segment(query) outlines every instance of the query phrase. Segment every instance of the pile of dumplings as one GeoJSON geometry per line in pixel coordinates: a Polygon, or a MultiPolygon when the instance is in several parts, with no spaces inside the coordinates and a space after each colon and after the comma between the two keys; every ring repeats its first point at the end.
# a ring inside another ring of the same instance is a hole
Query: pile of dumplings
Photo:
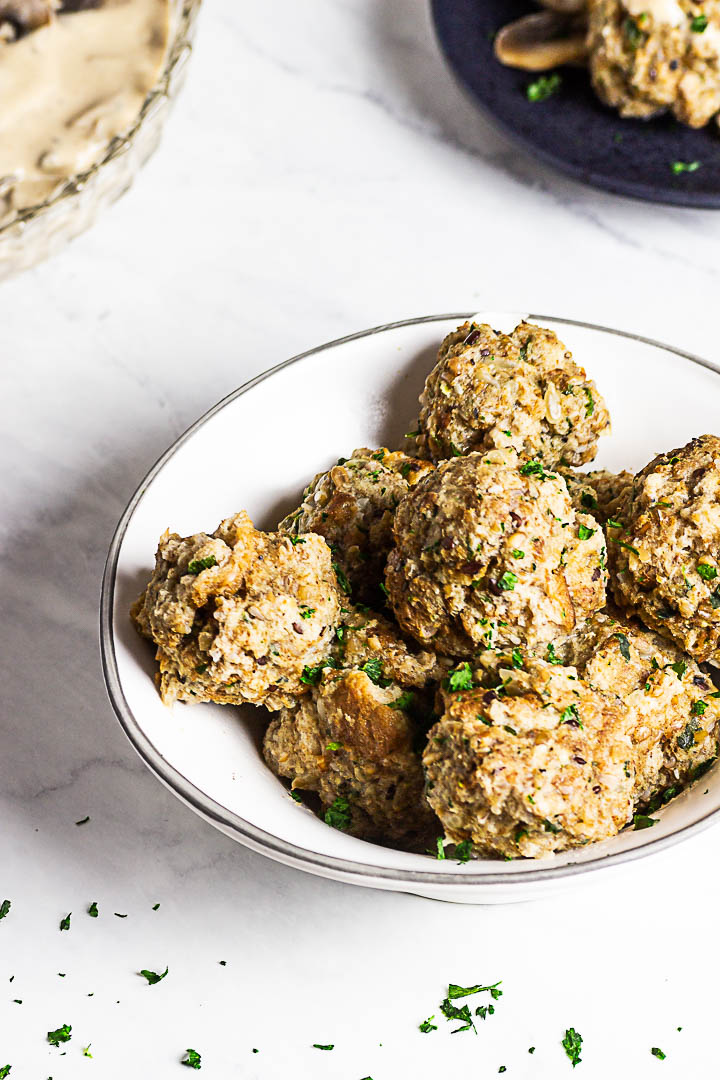
{"type": "Polygon", "coordinates": [[[269,711],[263,754],[270,769],[331,825],[363,839],[406,850],[472,857],[535,858],[609,838],[665,803],[705,771],[717,755],[720,698],[709,674],[720,656],[720,438],[706,434],[656,457],[637,474],[578,471],[595,458],[599,437],[610,433],[610,417],[600,391],[551,330],[523,322],[509,336],[475,322],[462,325],[444,340],[421,395],[416,428],[399,448],[360,448],[314,479],[274,532],[257,531],[245,511],[224,520],[212,534],[162,535],[151,580],[131,611],[137,629],[155,645],[162,700],[260,706],[269,711]]]}

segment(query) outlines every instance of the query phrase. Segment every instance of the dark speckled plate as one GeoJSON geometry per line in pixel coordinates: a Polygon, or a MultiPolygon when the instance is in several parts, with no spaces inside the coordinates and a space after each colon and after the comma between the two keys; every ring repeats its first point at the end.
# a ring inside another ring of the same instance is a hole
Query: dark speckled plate
{"type": "Polygon", "coordinates": [[[586,71],[563,68],[561,89],[546,101],[531,103],[525,89],[538,76],[504,67],[494,58],[492,40],[500,26],[538,7],[523,0],[431,0],[436,30],[448,62],[469,92],[508,134],[545,162],[583,182],[605,190],[650,201],[691,207],[720,208],[720,131],[714,123],[696,132],[665,116],[648,121],[624,120],[601,104],[592,91],[586,71]],[[671,164],[678,161],[703,163],[697,171],[674,175],[671,164]]]}

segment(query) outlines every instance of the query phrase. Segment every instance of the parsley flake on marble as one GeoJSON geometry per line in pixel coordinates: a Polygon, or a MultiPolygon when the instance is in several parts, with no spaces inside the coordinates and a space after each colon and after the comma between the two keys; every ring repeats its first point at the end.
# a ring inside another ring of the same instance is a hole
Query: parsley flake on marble
{"type": "Polygon", "coordinates": [[[72,1026],[68,1024],[64,1024],[53,1031],[47,1031],[47,1041],[53,1046],[58,1047],[61,1043],[65,1043],[69,1042],[71,1038],[72,1026]]]}
{"type": "Polygon", "coordinates": [[[181,1064],[190,1068],[197,1070],[201,1069],[201,1055],[195,1050],[189,1047],[185,1052],[186,1056],[181,1060],[181,1064]]]}
{"type": "Polygon", "coordinates": [[[167,976],[169,968],[166,966],[165,971],[160,974],[147,969],[143,969],[138,973],[146,979],[149,985],[155,985],[167,976]]]}

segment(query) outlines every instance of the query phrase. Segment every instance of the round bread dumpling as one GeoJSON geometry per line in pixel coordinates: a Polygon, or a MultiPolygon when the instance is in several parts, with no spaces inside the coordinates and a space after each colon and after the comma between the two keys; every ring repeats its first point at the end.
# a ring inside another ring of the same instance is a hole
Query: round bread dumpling
{"type": "Polygon", "coordinates": [[[268,728],[264,743],[265,760],[276,775],[292,780],[292,790],[312,792],[319,796],[325,822],[364,839],[422,851],[438,835],[439,827],[425,798],[421,754],[427,729],[433,721],[431,680],[441,675],[434,655],[411,650],[390,623],[378,616],[354,611],[347,614],[340,628],[330,662],[318,670],[306,672],[312,692],[295,707],[282,710],[268,728]]]}
{"type": "Polygon", "coordinates": [[[605,534],[592,516],[573,509],[564,480],[534,461],[519,465],[511,454],[495,451],[485,454],[476,453],[444,462],[405,496],[397,510],[394,523],[395,548],[390,553],[386,573],[389,600],[401,627],[423,644],[449,656],[470,657],[479,649],[516,644],[533,645],[560,639],[605,603],[605,534]]]}
{"type": "Polygon", "coordinates": [[[392,522],[398,502],[418,480],[432,470],[432,464],[408,456],[400,451],[361,448],[355,450],[349,459],[342,458],[328,471],[317,475],[305,492],[302,505],[280,522],[279,530],[293,536],[313,532],[323,536],[331,547],[341,583],[358,599],[377,601],[387,556],[392,544],[392,522]]]}
{"type": "Polygon", "coordinates": [[[720,718],[720,703],[713,683],[694,661],[660,636],[614,614],[598,613],[572,635],[558,653],[565,663],[576,668],[583,681],[606,695],[619,697],[628,710],[635,765],[634,802],[642,807],[666,802],[704,771],[717,755],[720,718]]]}
{"type": "Polygon", "coordinates": [[[632,818],[633,752],[627,728],[627,711],[619,700],[598,692],[577,678],[575,671],[524,655],[518,650],[505,656],[483,654],[475,671],[465,662],[445,682],[443,717],[430,731],[423,759],[427,781],[427,797],[444,828],[447,838],[456,844],[470,844],[476,854],[535,858],[616,835],[632,818]]]}
{"type": "Polygon", "coordinates": [[[612,589],[619,607],[626,613],[637,615],[648,627],[669,638],[697,661],[720,662],[720,438],[704,434],[681,448],[656,457],[636,477],[617,504],[616,516],[606,521],[612,589]]]}
{"type": "Polygon", "coordinates": [[[514,449],[522,458],[537,458],[549,469],[559,464],[578,466],[595,458],[599,436],[610,432],[610,416],[597,388],[552,331],[523,322],[509,335],[498,333],[487,324],[466,323],[443,340],[436,365],[428,377],[420,399],[419,431],[415,439],[420,455],[436,461],[493,448],[514,449]]]}
{"type": "Polygon", "coordinates": [[[632,473],[625,471],[616,474],[605,470],[597,470],[586,473],[570,470],[559,470],[565,481],[573,504],[578,511],[590,513],[603,524],[616,512],[618,502],[635,478],[632,473]]]}
{"type": "Polygon", "coordinates": [[[594,88],[603,102],[617,109],[623,117],[649,117],[670,110],[680,122],[698,129],[707,124],[720,109],[720,0],[653,0],[652,4],[637,0],[588,0],[589,26],[588,36],[590,71],[594,88]]]}
{"type": "Polygon", "coordinates": [[[185,538],[167,531],[160,539],[153,576],[131,612],[138,630],[156,644],[161,696],[168,705],[176,700],[263,705],[272,710],[287,706],[308,689],[301,677],[306,666],[318,664],[328,655],[340,614],[340,595],[328,545],[317,535],[309,534],[294,542],[285,535],[256,531],[246,512],[224,520],[212,535],[201,533],[185,538]]]}

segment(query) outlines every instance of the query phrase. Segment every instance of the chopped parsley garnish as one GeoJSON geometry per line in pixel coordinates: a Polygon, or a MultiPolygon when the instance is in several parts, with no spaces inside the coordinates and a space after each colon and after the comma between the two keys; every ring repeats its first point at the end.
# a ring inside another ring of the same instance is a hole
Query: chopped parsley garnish
{"type": "Polygon", "coordinates": [[[543,819],[543,826],[546,831],[555,834],[559,833],[563,830],[561,827],[554,824],[547,819],[543,819]]]}
{"type": "Polygon", "coordinates": [[[624,541],[612,538],[609,538],[611,542],[616,544],[621,547],[625,548],[637,556],[639,556],[639,552],[635,547],[624,541]]]}
{"type": "Polygon", "coordinates": [[[8,1064],[0,1067],[0,1080],[4,1080],[8,1077],[11,1070],[12,1066],[8,1064]]]}
{"type": "Polygon", "coordinates": [[[516,559],[523,559],[525,556],[525,552],[519,549],[515,548],[511,550],[512,557],[516,559]]]}
{"type": "Polygon", "coordinates": [[[541,462],[532,460],[522,465],[519,470],[522,475],[527,476],[536,475],[540,480],[551,479],[555,479],[555,474],[546,472],[541,462]]]}
{"type": "Polygon", "coordinates": [[[351,818],[350,809],[348,800],[342,797],[338,796],[326,810],[324,816],[325,823],[331,826],[342,831],[346,830],[350,826],[351,818]]]}
{"type": "Polygon", "coordinates": [[[302,799],[299,793],[295,790],[289,790],[289,794],[292,799],[298,803],[302,804],[302,799]]]}
{"type": "Polygon", "coordinates": [[[697,572],[704,581],[712,581],[717,577],[718,571],[716,567],[706,563],[699,563],[697,566],[697,572]]]}
{"type": "Polygon", "coordinates": [[[501,980],[496,983],[485,985],[478,984],[470,987],[463,987],[457,984],[450,983],[448,987],[448,999],[454,1000],[472,995],[481,992],[490,992],[493,998],[497,999],[497,997],[502,996],[502,991],[493,994],[501,984],[501,980]]]}
{"type": "Polygon", "coordinates": [[[191,1048],[187,1048],[185,1053],[186,1055],[181,1061],[182,1065],[198,1070],[201,1068],[201,1055],[195,1050],[191,1048]]]}
{"type": "Polygon", "coordinates": [[[444,838],[440,836],[441,837],[437,837],[436,844],[436,860],[445,860],[444,842],[444,838]]]}
{"type": "Polygon", "coordinates": [[[87,816],[86,817],[82,819],[75,822],[76,827],[77,826],[81,826],[89,822],[91,817],[87,816]]]}
{"type": "Polygon", "coordinates": [[[142,976],[146,979],[149,985],[154,985],[158,983],[167,976],[169,968],[166,966],[165,971],[160,974],[143,968],[139,973],[142,976]]]}
{"type": "Polygon", "coordinates": [[[468,862],[472,854],[472,843],[470,840],[466,839],[455,845],[455,857],[458,859],[460,863],[464,863],[468,862]]]}
{"type": "Polygon", "coordinates": [[[334,1044],[313,1044],[313,1047],[322,1050],[326,1051],[330,1051],[334,1049],[334,1044]]]}
{"type": "Polygon", "coordinates": [[[511,656],[512,662],[512,666],[519,669],[524,666],[524,660],[522,651],[517,647],[513,649],[511,656]]]}
{"type": "Polygon", "coordinates": [[[366,661],[360,668],[374,684],[382,688],[386,688],[391,684],[392,680],[388,679],[383,676],[383,663],[381,659],[374,657],[366,661]]]}
{"type": "Polygon", "coordinates": [[[94,918],[97,918],[99,913],[98,912],[97,902],[93,901],[89,906],[87,910],[88,915],[94,918]]]}
{"type": "Polygon", "coordinates": [[[618,632],[613,636],[617,638],[619,644],[620,652],[626,663],[629,662],[631,657],[630,654],[630,648],[627,636],[623,633],[618,632]]]}
{"type": "Polygon", "coordinates": [[[59,928],[62,931],[68,931],[70,928],[71,913],[70,913],[60,921],[59,928]]]}
{"type": "Polygon", "coordinates": [[[83,1057],[84,1056],[92,1059],[93,1056],[91,1052],[90,1053],[90,1048],[91,1044],[86,1045],[88,1046],[82,1048],[83,1057]]]}
{"type": "Polygon", "coordinates": [[[300,614],[301,618],[307,620],[311,618],[315,613],[316,609],[307,606],[303,606],[302,611],[301,609],[300,614]]]}
{"type": "Polygon", "coordinates": [[[456,669],[450,673],[447,679],[447,687],[450,691],[455,692],[471,690],[473,686],[473,677],[469,662],[464,662],[456,669]]]}
{"type": "Polygon", "coordinates": [[[65,1024],[55,1030],[47,1032],[47,1041],[52,1045],[58,1047],[62,1043],[67,1043],[71,1038],[72,1025],[65,1024]]]}
{"type": "Polygon", "coordinates": [[[529,84],[526,89],[526,95],[528,100],[533,103],[545,101],[559,90],[562,83],[562,79],[559,73],[554,72],[548,76],[541,76],[536,80],[529,84]]]}
{"type": "Polygon", "coordinates": [[[11,901],[5,898],[0,905],[0,920],[7,916],[11,908],[11,901]]]}
{"type": "Polygon", "coordinates": [[[114,916],[119,918],[124,919],[128,917],[127,914],[120,913],[114,912],[114,916]]]}
{"type": "Polygon", "coordinates": [[[702,716],[705,712],[707,708],[707,704],[702,701],[698,700],[693,703],[691,711],[693,715],[702,716]]]}
{"type": "Polygon", "coordinates": [[[466,1004],[460,1007],[452,1005],[450,999],[446,998],[441,1004],[440,1009],[444,1016],[449,1020],[458,1020],[462,1021],[462,1025],[451,1032],[452,1035],[472,1028],[474,1029],[474,1025],[469,1006],[466,1004]]]}
{"type": "Polygon", "coordinates": [[[593,397],[589,387],[585,387],[584,390],[586,397],[586,404],[585,413],[586,417],[592,416],[594,412],[594,405],[595,405],[593,397]]]}
{"type": "Polygon", "coordinates": [[[332,742],[328,743],[326,747],[326,751],[337,751],[342,749],[342,744],[333,740],[332,742]]]}
{"type": "Polygon", "coordinates": [[[505,591],[513,591],[519,579],[517,575],[510,571],[507,571],[503,573],[498,582],[500,588],[505,591]]]}
{"type": "Polygon", "coordinates": [[[289,536],[288,538],[293,546],[300,544],[305,544],[307,540],[303,537],[295,536],[289,536]]]}
{"type": "Polygon", "coordinates": [[[580,1056],[582,1043],[582,1036],[572,1027],[566,1030],[565,1035],[562,1041],[562,1046],[573,1067],[582,1061],[580,1056]]]}
{"type": "Polygon", "coordinates": [[[620,522],[614,519],[609,518],[606,523],[608,527],[615,528],[624,529],[624,525],[620,522]]]}
{"type": "Polygon", "coordinates": [[[636,831],[648,828],[654,826],[657,822],[657,820],[647,815],[637,813],[633,815],[633,826],[636,831]]]}
{"type": "Polygon", "coordinates": [[[691,719],[687,724],[682,732],[678,735],[677,742],[678,746],[684,750],[690,750],[695,744],[695,733],[699,727],[697,721],[691,719]]]}
{"type": "Polygon", "coordinates": [[[583,492],[580,499],[582,506],[587,509],[597,509],[598,506],[596,497],[592,494],[587,492],[583,492]]]}
{"type": "Polygon", "coordinates": [[[320,663],[319,665],[313,666],[305,665],[301,675],[300,680],[303,684],[314,686],[318,684],[321,678],[325,665],[320,663]]]}
{"type": "Polygon", "coordinates": [[[578,530],[578,536],[580,540],[587,540],[591,538],[594,534],[596,530],[589,528],[583,524],[580,524],[578,530]]]}
{"type": "Polygon", "coordinates": [[[554,645],[551,642],[547,647],[546,659],[550,664],[555,665],[561,665],[562,661],[556,654],[554,645]]]}
{"type": "Polygon", "coordinates": [[[415,700],[415,694],[411,691],[405,691],[397,699],[389,704],[389,708],[396,710],[401,710],[406,711],[411,708],[415,700]]]}
{"type": "Polygon", "coordinates": [[[675,161],[671,163],[671,169],[674,175],[679,175],[685,173],[691,173],[696,171],[701,168],[702,164],[700,161],[685,162],[683,161],[675,161]]]}
{"type": "Polygon", "coordinates": [[[152,910],[155,911],[156,911],[159,909],[160,905],[160,903],[158,902],[152,906],[152,910]]]}
{"type": "Polygon", "coordinates": [[[332,566],[336,574],[339,585],[342,590],[346,595],[350,596],[352,591],[349,581],[344,571],[337,562],[333,562],[332,566]]]}
{"type": "Polygon", "coordinates": [[[697,33],[702,33],[706,30],[708,23],[708,17],[704,14],[699,14],[692,18],[690,27],[692,32],[697,33]]]}
{"type": "Polygon", "coordinates": [[[191,560],[188,564],[187,570],[189,574],[196,575],[202,571],[217,565],[217,560],[214,555],[210,555],[203,558],[191,560]]]}
{"type": "Polygon", "coordinates": [[[645,40],[645,36],[640,29],[636,20],[631,17],[627,17],[623,23],[623,32],[629,47],[634,51],[640,47],[645,40]]]}
{"type": "Polygon", "coordinates": [[[420,1024],[419,1027],[420,1032],[424,1033],[428,1033],[432,1031],[438,1030],[437,1025],[435,1025],[431,1022],[434,1018],[434,1014],[420,1024]]]}
{"type": "Polygon", "coordinates": [[[583,728],[582,722],[580,720],[578,707],[576,704],[572,704],[563,710],[560,717],[560,723],[569,724],[576,727],[583,728]]]}
{"type": "Polygon", "coordinates": [[[651,1047],[651,1054],[660,1060],[666,1060],[666,1055],[660,1048],[656,1047],[651,1047]]]}
{"type": "Polygon", "coordinates": [[[669,665],[670,670],[672,670],[677,676],[680,681],[687,670],[687,665],[684,660],[680,660],[673,664],[669,665]]]}

